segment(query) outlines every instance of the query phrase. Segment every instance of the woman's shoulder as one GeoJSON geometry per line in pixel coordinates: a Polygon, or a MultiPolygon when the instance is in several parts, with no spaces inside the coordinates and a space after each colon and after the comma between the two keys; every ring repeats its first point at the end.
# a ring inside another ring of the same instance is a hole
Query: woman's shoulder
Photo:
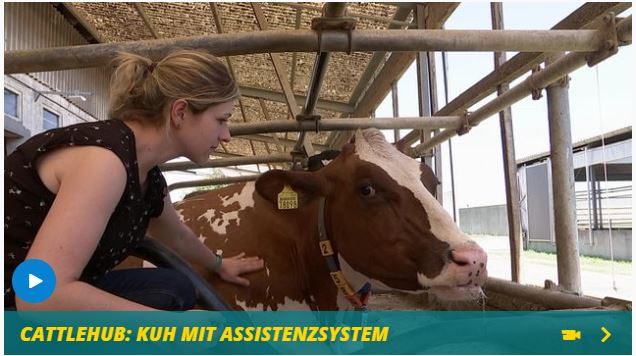
{"type": "Polygon", "coordinates": [[[50,130],[43,132],[34,136],[18,147],[12,155],[18,155],[25,161],[36,161],[42,155],[66,147],[89,146],[99,146],[108,149],[117,155],[121,161],[125,164],[134,159],[134,155],[135,146],[133,133],[124,123],[117,120],[106,120],[102,121],[88,122],[71,125],[50,130]]]}

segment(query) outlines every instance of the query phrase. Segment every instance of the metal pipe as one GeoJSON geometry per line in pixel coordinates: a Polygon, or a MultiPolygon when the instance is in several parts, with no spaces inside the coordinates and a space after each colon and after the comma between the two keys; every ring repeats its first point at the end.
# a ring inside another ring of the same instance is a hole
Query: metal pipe
{"type": "MultiPolygon", "coordinates": [[[[261,135],[256,134],[252,135],[242,135],[232,137],[237,138],[251,140],[265,143],[274,144],[286,147],[293,147],[297,143],[293,140],[286,139],[274,137],[266,135],[261,135]]],[[[314,143],[313,145],[316,150],[323,151],[329,149],[328,145],[314,143]]]]}
{"type": "Polygon", "coordinates": [[[323,10],[323,16],[326,17],[341,17],[345,16],[347,8],[347,3],[345,2],[327,2],[324,7],[323,10]]]}
{"type": "MultiPolygon", "coordinates": [[[[416,53],[416,70],[417,88],[418,110],[420,116],[432,116],[434,112],[432,107],[431,84],[432,83],[429,68],[428,53],[419,51],[421,52],[416,53]]],[[[415,20],[418,26],[418,29],[425,29],[426,25],[425,23],[426,9],[423,4],[417,4],[415,11],[415,20]]],[[[432,130],[420,130],[419,134],[420,142],[428,142],[432,136],[432,130]]],[[[432,156],[429,155],[422,158],[422,162],[432,168],[432,156]]]]}
{"type": "Polygon", "coordinates": [[[617,292],[617,290],[614,265],[614,251],[613,247],[612,228],[613,230],[612,223],[612,219],[609,219],[609,227],[608,231],[609,235],[610,259],[611,267],[612,280],[613,290],[617,292]]]}
{"type": "MultiPolygon", "coordinates": [[[[286,103],[286,98],[283,93],[264,89],[244,86],[240,86],[239,89],[242,97],[260,98],[272,101],[286,103]]],[[[332,100],[318,99],[315,108],[345,113],[350,113],[354,111],[353,105],[332,100]]],[[[299,105],[306,101],[306,96],[294,94],[296,104],[299,105]]]]}
{"type": "MultiPolygon", "coordinates": [[[[228,56],[262,53],[301,52],[318,52],[318,34],[311,30],[269,30],[263,31],[209,35],[180,38],[162,39],[36,49],[5,52],[5,74],[48,71],[104,66],[108,64],[118,52],[128,52],[142,55],[155,59],[162,58],[177,48],[198,48],[220,56],[228,56]]],[[[501,31],[479,30],[354,30],[352,34],[351,50],[355,52],[387,51],[394,52],[433,51],[497,51],[550,52],[561,51],[584,52],[596,51],[604,45],[604,32],[597,30],[513,30],[501,31]]],[[[323,31],[321,41],[322,50],[328,52],[349,52],[349,42],[347,33],[340,31],[323,31]]]]}
{"type": "MultiPolygon", "coordinates": [[[[452,146],[452,140],[449,138],[448,143],[449,159],[450,171],[451,193],[452,198],[453,220],[455,222],[457,222],[456,196],[455,188],[454,171],[454,164],[452,146]]],[[[445,104],[447,106],[449,101],[448,86],[448,78],[447,74],[448,70],[447,61],[447,53],[442,51],[442,67],[444,88],[445,104]]]]}
{"type": "MultiPolygon", "coordinates": [[[[398,92],[397,81],[394,81],[391,86],[392,102],[393,116],[395,117],[399,117],[399,111],[398,92]]],[[[395,142],[399,141],[400,137],[400,130],[398,129],[394,129],[394,142],[395,142]]]]}
{"type": "Polygon", "coordinates": [[[587,145],[584,149],[585,166],[586,178],[586,189],[587,205],[588,227],[588,242],[590,246],[593,246],[592,223],[591,210],[591,206],[590,185],[590,169],[588,157],[588,148],[587,145]]]}
{"type": "Polygon", "coordinates": [[[578,296],[557,291],[548,290],[538,287],[519,284],[495,278],[489,277],[484,287],[487,295],[490,292],[498,293],[528,301],[553,309],[572,309],[600,307],[602,302],[600,299],[582,296],[578,296]]]}
{"type": "Polygon", "coordinates": [[[316,57],[310,82],[308,88],[302,113],[308,115],[312,114],[316,106],[326,70],[328,64],[332,53],[326,52],[320,52],[316,57]]]}
{"type": "MultiPolygon", "coordinates": [[[[519,214],[520,208],[519,196],[517,184],[517,172],[515,160],[515,150],[512,117],[512,112],[510,106],[499,112],[500,126],[500,134],[502,146],[503,167],[504,173],[509,240],[511,269],[511,280],[518,283],[520,280],[520,268],[521,248],[520,243],[521,239],[519,214]]],[[[492,26],[493,30],[501,30],[504,28],[503,17],[503,6],[501,2],[492,2],[491,6],[492,26]]],[[[506,52],[496,52],[494,55],[494,64],[495,70],[506,62],[506,52]]],[[[499,86],[497,91],[499,96],[510,88],[507,83],[499,86]]]]}
{"type": "Polygon", "coordinates": [[[167,163],[159,165],[159,168],[163,171],[172,171],[179,170],[198,169],[211,168],[246,165],[277,163],[284,163],[292,161],[292,156],[289,154],[275,154],[271,155],[250,156],[208,160],[209,161],[201,165],[188,161],[167,163]]]}
{"type": "Polygon", "coordinates": [[[380,118],[370,119],[362,118],[340,119],[326,119],[315,122],[309,121],[278,120],[274,121],[230,124],[230,134],[234,136],[263,133],[282,132],[315,131],[338,131],[370,128],[387,129],[396,129],[449,128],[459,128],[461,117],[455,116],[447,117],[417,117],[395,118],[380,118]]]}
{"type": "MultiPolygon", "coordinates": [[[[544,88],[561,78],[581,67],[587,64],[587,57],[592,53],[586,52],[571,52],[538,72],[531,75],[525,80],[513,88],[489,102],[468,116],[467,119],[470,126],[475,126],[484,120],[492,116],[500,111],[504,108],[513,104],[530,94],[532,90],[544,88]]],[[[420,155],[458,133],[454,130],[445,130],[426,143],[416,146],[412,151],[413,155],[420,155]]],[[[621,34],[628,30],[631,31],[631,15],[617,23],[617,30],[620,39],[621,34]]]]}
{"type": "Polygon", "coordinates": [[[257,174],[255,175],[251,175],[232,177],[217,178],[201,180],[181,182],[173,183],[168,186],[168,190],[171,191],[178,189],[187,188],[218,185],[232,183],[236,183],[256,180],[261,175],[257,174]]]}
{"type": "MultiPolygon", "coordinates": [[[[327,52],[320,50],[316,57],[307,91],[305,104],[302,111],[302,115],[312,115],[315,109],[323,82],[331,56],[331,52],[327,52]]],[[[324,5],[323,14],[324,18],[335,18],[344,16],[346,11],[347,3],[337,3],[329,2],[324,5]]],[[[299,136],[294,151],[299,152],[304,152],[306,157],[314,152],[307,152],[313,148],[308,143],[304,130],[299,136]]]]}
{"type": "Polygon", "coordinates": [[[581,283],[578,242],[578,233],[576,221],[573,157],[569,108],[568,80],[567,76],[545,88],[547,93],[548,117],[550,137],[553,197],[554,227],[556,246],[558,278],[559,285],[571,291],[581,293],[581,283]]]}
{"type": "MultiPolygon", "coordinates": [[[[444,107],[439,110],[436,114],[441,115],[459,115],[465,110],[496,91],[498,85],[505,82],[509,83],[517,79],[538,64],[545,60],[546,53],[525,53],[519,53],[505,63],[498,69],[492,72],[483,78],[459,95],[444,107]]],[[[552,30],[574,29],[587,27],[602,22],[601,17],[610,12],[620,13],[631,7],[631,3],[586,3],[554,26],[553,25],[552,30]]],[[[410,145],[419,138],[419,132],[412,131],[402,139],[403,143],[410,145]]],[[[631,33],[631,29],[627,32],[631,33]]]]}

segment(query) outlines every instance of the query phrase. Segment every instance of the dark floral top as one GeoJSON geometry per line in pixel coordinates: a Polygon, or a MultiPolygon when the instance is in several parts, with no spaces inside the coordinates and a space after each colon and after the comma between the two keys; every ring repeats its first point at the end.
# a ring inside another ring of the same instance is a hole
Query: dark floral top
{"type": "Polygon", "coordinates": [[[101,146],[114,152],[122,162],[127,172],[127,182],[123,193],[90,260],[81,275],[81,280],[90,282],[106,274],[131,253],[145,234],[151,217],[158,217],[163,209],[163,200],[167,191],[165,179],[156,165],[149,171],[147,179],[147,191],[142,195],[138,170],[134,134],[122,121],[116,120],[103,121],[77,124],[44,132],[31,138],[5,159],[5,213],[4,217],[5,267],[5,308],[15,306],[15,295],[12,288],[11,277],[17,265],[24,261],[34,239],[54,200],[56,195],[49,191],[40,179],[35,166],[36,160],[42,155],[58,148],[85,145],[101,146]]]}

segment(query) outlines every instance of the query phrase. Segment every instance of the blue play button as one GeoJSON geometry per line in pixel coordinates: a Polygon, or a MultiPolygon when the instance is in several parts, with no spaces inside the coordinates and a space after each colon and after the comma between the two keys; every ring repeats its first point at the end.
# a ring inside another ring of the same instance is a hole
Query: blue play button
{"type": "Polygon", "coordinates": [[[17,296],[28,303],[38,303],[47,299],[53,292],[55,288],[56,280],[55,274],[50,265],[43,261],[38,259],[29,259],[18,265],[13,274],[12,279],[13,288],[17,296]]]}

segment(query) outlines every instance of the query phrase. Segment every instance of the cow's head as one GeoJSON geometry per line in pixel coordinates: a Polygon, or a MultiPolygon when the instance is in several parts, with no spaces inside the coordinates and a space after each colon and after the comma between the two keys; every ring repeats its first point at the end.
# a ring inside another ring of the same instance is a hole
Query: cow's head
{"type": "Polygon", "coordinates": [[[327,230],[341,258],[356,271],[395,289],[414,290],[428,289],[444,299],[451,300],[473,299],[482,295],[481,288],[486,279],[486,254],[478,245],[462,233],[449,215],[433,196],[437,181],[428,167],[403,154],[385,140],[383,135],[377,130],[357,131],[354,142],[344,146],[340,155],[324,168],[314,172],[269,171],[256,181],[256,190],[264,197],[274,203],[286,183],[298,193],[301,206],[314,203],[320,195],[326,198],[326,220],[327,230]]]}

